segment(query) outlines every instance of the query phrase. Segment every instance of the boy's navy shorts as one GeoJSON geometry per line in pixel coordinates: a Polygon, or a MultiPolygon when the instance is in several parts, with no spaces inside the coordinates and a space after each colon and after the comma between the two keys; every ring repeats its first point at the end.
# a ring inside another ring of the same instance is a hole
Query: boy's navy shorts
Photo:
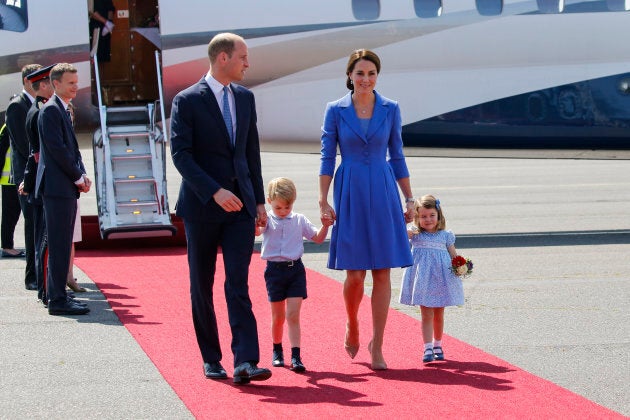
{"type": "Polygon", "coordinates": [[[264,274],[265,281],[268,294],[268,301],[273,302],[282,301],[290,297],[298,297],[307,298],[306,285],[306,275],[305,268],[301,259],[291,261],[283,261],[279,262],[267,261],[267,265],[264,274]]]}

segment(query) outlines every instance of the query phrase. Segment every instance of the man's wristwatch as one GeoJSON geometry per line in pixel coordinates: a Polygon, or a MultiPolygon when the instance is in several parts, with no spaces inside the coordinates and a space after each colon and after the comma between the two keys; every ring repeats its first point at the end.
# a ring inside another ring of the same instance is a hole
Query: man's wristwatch
{"type": "Polygon", "coordinates": [[[406,205],[407,204],[416,202],[414,201],[416,200],[412,197],[407,197],[405,200],[406,205]]]}

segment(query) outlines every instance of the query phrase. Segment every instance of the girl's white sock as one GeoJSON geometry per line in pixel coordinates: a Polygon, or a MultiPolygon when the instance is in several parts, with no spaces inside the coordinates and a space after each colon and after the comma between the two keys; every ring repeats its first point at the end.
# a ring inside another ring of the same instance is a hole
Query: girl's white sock
{"type": "Polygon", "coordinates": [[[424,348],[425,352],[427,350],[433,350],[433,343],[429,342],[431,343],[426,343],[424,344],[424,348]]]}
{"type": "Polygon", "coordinates": [[[440,340],[435,340],[433,343],[433,347],[442,347],[442,341],[440,340]]]}

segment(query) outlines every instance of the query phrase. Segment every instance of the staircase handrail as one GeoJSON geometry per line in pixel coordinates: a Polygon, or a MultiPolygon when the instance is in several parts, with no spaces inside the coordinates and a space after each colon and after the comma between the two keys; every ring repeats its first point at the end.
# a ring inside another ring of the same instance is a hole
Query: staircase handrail
{"type": "MultiPolygon", "coordinates": [[[[95,54],[93,58],[95,79],[97,91],[98,105],[99,111],[99,115],[101,130],[101,142],[105,140],[106,134],[106,111],[104,108],[102,97],[100,77],[100,74],[97,55],[95,54]]],[[[102,144],[97,145],[100,147],[102,144]]]]}
{"type": "Polygon", "coordinates": [[[161,66],[159,60],[160,52],[157,50],[155,50],[156,69],[158,85],[160,104],[160,109],[162,125],[162,132],[164,136],[164,143],[168,143],[168,135],[167,131],[165,113],[162,80],[161,66]]]}

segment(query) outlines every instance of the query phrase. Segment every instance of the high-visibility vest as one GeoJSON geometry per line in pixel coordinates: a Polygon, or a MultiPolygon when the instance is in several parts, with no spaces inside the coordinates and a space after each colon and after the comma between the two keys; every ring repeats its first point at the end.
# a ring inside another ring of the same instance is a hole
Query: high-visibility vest
{"type": "MultiPolygon", "coordinates": [[[[0,176],[0,185],[14,185],[10,183],[11,165],[11,147],[9,146],[6,153],[4,162],[0,176]]],[[[6,140],[8,141],[8,132],[6,132],[6,124],[4,123],[0,129],[0,136],[7,136],[6,140]]]]}
{"type": "Polygon", "coordinates": [[[8,181],[10,181],[11,169],[11,148],[9,147],[7,152],[1,174],[0,179],[0,185],[14,185],[8,181]]]}

